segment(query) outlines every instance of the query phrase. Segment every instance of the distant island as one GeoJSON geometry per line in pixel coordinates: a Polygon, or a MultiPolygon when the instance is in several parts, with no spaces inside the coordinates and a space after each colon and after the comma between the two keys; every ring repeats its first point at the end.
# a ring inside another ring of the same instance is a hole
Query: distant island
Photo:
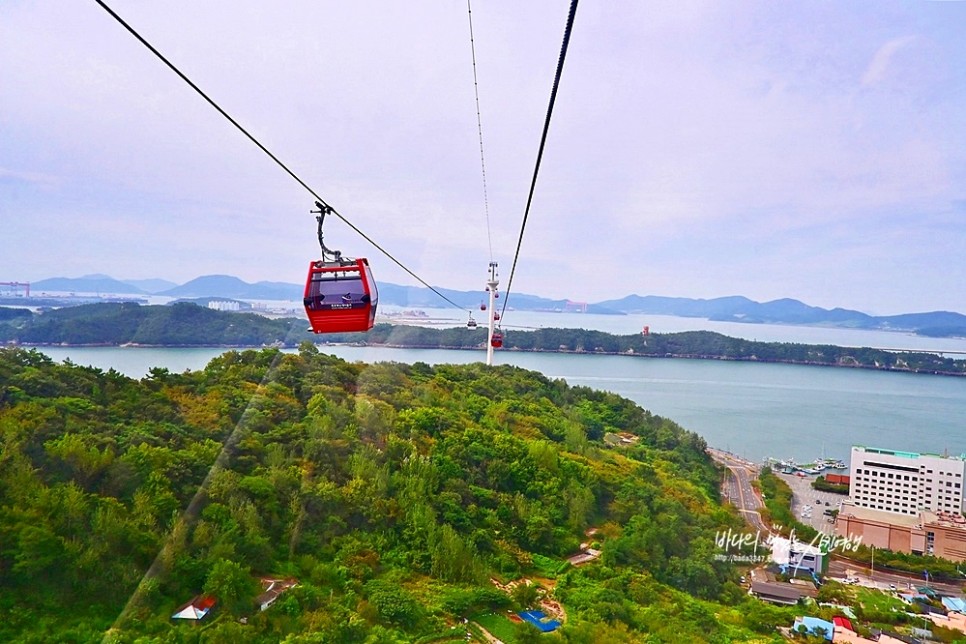
{"type": "MultiPolygon", "coordinates": [[[[803,325],[906,332],[929,337],[966,337],[966,315],[948,310],[884,316],[873,316],[859,311],[841,308],[827,309],[811,306],[794,299],[787,298],[758,303],[740,295],[707,299],[630,295],[623,298],[592,303],[561,299],[551,299],[514,292],[510,297],[514,309],[524,311],[548,311],[619,315],[634,314],[664,315],[753,324],[803,325]]],[[[106,275],[90,275],[79,278],[50,278],[30,284],[27,291],[0,292],[0,306],[60,307],[102,301],[137,298],[142,304],[147,296],[162,296],[177,299],[217,298],[236,301],[267,300],[301,302],[303,284],[263,281],[252,284],[228,275],[202,276],[180,285],[160,279],[120,281],[106,275]]],[[[443,304],[438,295],[429,289],[381,282],[379,288],[380,303],[412,308],[438,307],[443,304]]],[[[462,308],[476,308],[483,298],[479,291],[461,291],[437,287],[438,291],[462,308]]]]}
{"type": "MultiPolygon", "coordinates": [[[[235,347],[295,347],[306,341],[397,347],[480,350],[486,343],[485,331],[462,327],[442,329],[403,325],[378,324],[371,332],[317,336],[308,331],[306,321],[298,318],[271,319],[253,313],[219,311],[185,302],[168,305],[143,306],[133,303],[103,303],[58,309],[39,314],[22,309],[0,309],[0,343],[26,345],[139,346],[178,347],[214,346],[235,347]]],[[[893,352],[879,349],[749,341],[706,331],[643,335],[618,335],[582,329],[549,328],[530,331],[504,331],[504,350],[519,351],[625,355],[634,357],[713,359],[859,368],[959,376],[966,375],[966,362],[924,352],[893,352]]]]}

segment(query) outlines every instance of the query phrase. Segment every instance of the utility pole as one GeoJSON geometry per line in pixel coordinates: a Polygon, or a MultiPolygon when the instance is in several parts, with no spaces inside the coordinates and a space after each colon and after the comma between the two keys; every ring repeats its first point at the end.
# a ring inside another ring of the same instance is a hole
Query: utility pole
{"type": "Polygon", "coordinates": [[[497,263],[492,260],[489,264],[489,278],[487,282],[487,289],[489,297],[488,308],[487,356],[486,361],[487,366],[492,366],[494,348],[492,340],[495,327],[495,296],[499,281],[497,277],[497,263]]]}
{"type": "Polygon", "coordinates": [[[875,549],[874,545],[871,546],[872,552],[871,560],[870,575],[870,580],[873,584],[874,586],[874,557],[875,549]]]}

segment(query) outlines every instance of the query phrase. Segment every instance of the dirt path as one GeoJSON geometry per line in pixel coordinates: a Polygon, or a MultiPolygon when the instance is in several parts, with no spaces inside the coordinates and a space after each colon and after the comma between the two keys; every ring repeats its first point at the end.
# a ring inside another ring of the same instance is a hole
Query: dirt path
{"type": "Polygon", "coordinates": [[[494,636],[481,625],[477,622],[471,622],[478,627],[486,639],[490,644],[504,644],[504,642],[494,636]]]}

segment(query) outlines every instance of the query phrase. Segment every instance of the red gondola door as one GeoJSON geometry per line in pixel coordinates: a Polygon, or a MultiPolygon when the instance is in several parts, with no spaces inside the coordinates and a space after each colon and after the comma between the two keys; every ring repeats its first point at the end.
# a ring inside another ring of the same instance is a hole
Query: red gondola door
{"type": "Polygon", "coordinates": [[[367,259],[327,261],[314,261],[310,263],[303,298],[306,314],[314,333],[366,332],[374,326],[378,295],[367,259]]]}

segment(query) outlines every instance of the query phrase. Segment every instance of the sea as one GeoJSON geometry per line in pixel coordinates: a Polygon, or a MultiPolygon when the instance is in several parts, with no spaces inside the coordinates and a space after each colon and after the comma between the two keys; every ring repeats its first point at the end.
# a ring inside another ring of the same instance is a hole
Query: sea
{"type": "MultiPolygon", "coordinates": [[[[966,453],[966,378],[839,368],[709,360],[672,359],[609,355],[533,353],[497,350],[493,362],[518,366],[573,384],[616,393],[703,436],[708,444],[757,462],[770,457],[809,462],[822,457],[848,460],[852,444],[906,451],[958,455],[966,453]]],[[[504,329],[587,328],[618,334],[640,333],[644,325],[653,333],[708,330],[752,340],[937,351],[955,358],[966,358],[966,338],[921,338],[912,334],[817,327],[733,323],[653,315],[610,316],[573,313],[507,311],[504,329]]],[[[38,347],[51,358],[118,371],[136,379],[145,376],[151,368],[162,367],[175,372],[200,369],[226,349],[212,348],[71,347],[38,347]]],[[[351,362],[379,362],[461,364],[485,361],[485,352],[468,350],[408,349],[320,344],[320,350],[351,362]]],[[[380,307],[396,321],[431,326],[454,326],[466,323],[460,311],[423,309],[417,313],[397,307],[380,307]]]]}

